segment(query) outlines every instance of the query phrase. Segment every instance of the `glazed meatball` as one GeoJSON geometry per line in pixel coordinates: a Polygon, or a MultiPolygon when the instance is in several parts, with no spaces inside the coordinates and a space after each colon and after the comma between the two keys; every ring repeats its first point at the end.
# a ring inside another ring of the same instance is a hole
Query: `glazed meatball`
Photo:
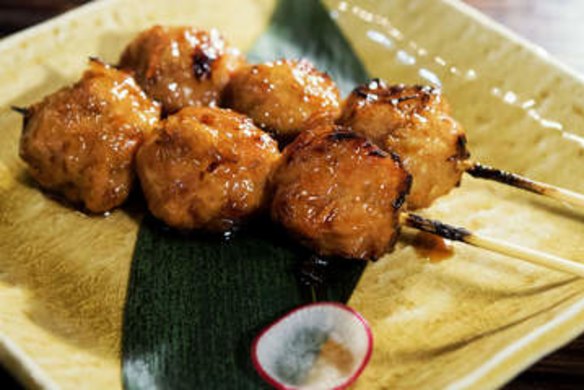
{"type": "Polygon", "coordinates": [[[167,118],[155,132],[150,135],[138,153],[137,162],[138,173],[150,212],[170,226],[181,229],[202,229],[214,232],[226,232],[245,217],[261,209],[266,200],[266,184],[280,157],[277,144],[270,136],[257,128],[249,118],[229,110],[205,107],[188,107],[167,118]]]}
{"type": "Polygon", "coordinates": [[[134,163],[135,155],[144,138],[156,125],[159,119],[160,108],[143,93],[129,74],[119,71],[96,60],[91,60],[89,68],[75,85],[60,90],[27,109],[20,144],[20,156],[28,165],[31,176],[44,188],[59,194],[75,204],[81,205],[91,212],[100,213],[113,209],[125,201],[131,189],[134,178],[134,163]]]}
{"type": "Polygon", "coordinates": [[[224,104],[251,117],[259,127],[274,134],[279,138],[290,140],[306,127],[307,121],[316,116],[320,118],[331,118],[329,122],[333,122],[340,113],[340,93],[332,79],[326,74],[319,71],[307,60],[283,60],[263,64],[244,67],[236,73],[226,89],[224,99],[224,104]]]}
{"type": "Polygon", "coordinates": [[[306,245],[322,256],[338,256],[357,259],[376,259],[393,248],[398,231],[398,213],[410,187],[410,176],[402,167],[397,156],[387,153],[357,134],[339,127],[325,126],[316,129],[305,131],[284,149],[281,163],[273,178],[274,191],[271,211],[273,219],[279,222],[306,245]]]}
{"type": "Polygon", "coordinates": [[[166,113],[173,113],[187,106],[212,106],[217,103],[221,93],[233,73],[244,61],[238,50],[228,45],[217,30],[204,31],[188,27],[169,27],[155,26],[143,32],[127,46],[120,59],[120,67],[134,72],[135,78],[148,95],[161,103],[166,113]]]}
{"type": "Polygon", "coordinates": [[[339,123],[370,139],[384,150],[393,150],[400,156],[405,168],[413,175],[413,185],[406,204],[409,209],[416,209],[429,206],[435,199],[447,193],[453,188],[459,185],[464,168],[461,162],[469,158],[464,130],[450,115],[449,105],[439,90],[430,87],[397,85],[390,87],[380,80],[373,80],[367,84],[357,87],[346,100],[339,123]]]}

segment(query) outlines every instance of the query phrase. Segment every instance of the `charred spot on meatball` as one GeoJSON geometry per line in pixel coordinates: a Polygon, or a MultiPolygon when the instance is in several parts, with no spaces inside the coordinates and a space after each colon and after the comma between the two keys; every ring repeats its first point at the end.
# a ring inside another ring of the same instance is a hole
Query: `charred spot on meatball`
{"type": "Polygon", "coordinates": [[[138,82],[150,97],[160,102],[166,114],[171,114],[186,106],[213,106],[218,104],[222,92],[234,72],[245,62],[239,51],[228,44],[217,30],[206,31],[188,27],[171,27],[155,26],[139,34],[125,49],[120,60],[120,67],[133,72],[138,82]]]}
{"type": "Polygon", "coordinates": [[[196,49],[193,58],[193,71],[196,78],[201,81],[209,79],[211,74],[212,69],[212,65],[215,60],[216,59],[208,55],[201,49],[196,49]]]}
{"type": "Polygon", "coordinates": [[[458,163],[459,162],[467,160],[470,158],[470,153],[468,149],[467,148],[467,140],[465,134],[460,134],[457,139],[456,142],[456,152],[448,159],[451,159],[458,163]]]}
{"type": "Polygon", "coordinates": [[[271,207],[272,216],[302,242],[322,256],[338,256],[346,258],[375,260],[393,248],[398,232],[398,216],[401,205],[409,190],[410,176],[400,163],[366,139],[345,128],[329,125],[305,131],[284,149],[282,162],[273,178],[273,197],[271,207]]]}
{"type": "Polygon", "coordinates": [[[407,208],[412,209],[427,207],[437,198],[447,193],[453,188],[459,185],[464,170],[460,162],[470,158],[463,129],[450,115],[449,105],[438,89],[426,86],[389,85],[379,79],[375,79],[356,88],[345,101],[342,113],[337,122],[370,139],[382,149],[395,151],[400,157],[405,167],[413,176],[412,190],[407,200],[407,208]]]}

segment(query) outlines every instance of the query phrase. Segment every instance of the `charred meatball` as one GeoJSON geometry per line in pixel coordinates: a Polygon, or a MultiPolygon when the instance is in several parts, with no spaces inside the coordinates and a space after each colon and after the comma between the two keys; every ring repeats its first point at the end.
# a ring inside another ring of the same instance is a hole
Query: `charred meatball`
{"type": "Polygon", "coordinates": [[[379,80],[373,80],[367,84],[357,87],[346,100],[339,123],[370,139],[384,150],[393,150],[400,156],[405,168],[413,175],[413,185],[406,204],[409,209],[416,209],[429,206],[435,199],[447,193],[459,184],[464,168],[460,162],[469,158],[464,130],[450,115],[450,107],[440,91],[430,87],[397,85],[391,87],[379,80]]]}
{"type": "Polygon", "coordinates": [[[188,107],[162,121],[160,128],[148,138],[138,153],[137,162],[138,173],[150,211],[170,226],[182,229],[202,229],[215,232],[226,232],[243,218],[259,210],[265,202],[267,181],[280,156],[276,142],[267,134],[257,128],[249,118],[228,110],[205,107],[198,108],[188,107]]]}
{"type": "Polygon", "coordinates": [[[359,135],[339,127],[325,126],[301,133],[294,141],[284,149],[281,163],[273,178],[274,191],[271,209],[272,217],[320,255],[360,259],[376,259],[392,248],[398,232],[398,213],[409,189],[410,176],[402,167],[397,156],[386,153],[359,135]]]}
{"type": "Polygon", "coordinates": [[[330,118],[331,123],[340,115],[340,93],[332,79],[326,74],[319,71],[307,60],[282,60],[263,64],[244,67],[236,73],[226,89],[225,93],[224,104],[251,117],[257,125],[283,139],[291,139],[304,129],[308,120],[316,116],[321,119],[330,118]]]}
{"type": "Polygon", "coordinates": [[[187,106],[212,106],[216,104],[222,91],[233,73],[244,61],[238,50],[228,45],[217,30],[204,31],[188,27],[169,27],[155,26],[143,32],[127,46],[121,57],[120,67],[133,71],[136,79],[149,96],[162,103],[165,113],[173,113],[187,106]]]}
{"type": "Polygon", "coordinates": [[[77,84],[60,90],[27,109],[20,144],[20,157],[28,163],[30,175],[44,188],[60,194],[73,203],[82,205],[91,212],[102,213],[122,204],[129,194],[134,178],[134,162],[135,154],[146,134],[152,130],[159,120],[160,110],[158,105],[149,100],[136,84],[130,75],[110,67],[96,60],[92,60],[89,68],[77,84]]]}

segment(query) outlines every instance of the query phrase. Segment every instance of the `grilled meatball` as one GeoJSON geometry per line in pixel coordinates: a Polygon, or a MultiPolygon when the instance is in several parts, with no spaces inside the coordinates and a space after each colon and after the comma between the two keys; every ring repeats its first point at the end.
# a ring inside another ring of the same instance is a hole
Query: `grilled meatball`
{"type": "Polygon", "coordinates": [[[228,110],[205,107],[188,107],[169,117],[161,123],[161,127],[148,138],[138,153],[137,162],[138,173],[150,211],[170,226],[182,229],[203,229],[215,232],[227,232],[243,218],[259,210],[265,202],[267,181],[280,156],[276,142],[267,134],[255,127],[249,118],[228,110]]]}
{"type": "Polygon", "coordinates": [[[60,90],[27,109],[20,144],[20,156],[28,163],[30,175],[44,188],[60,194],[73,203],[82,205],[91,212],[102,213],[122,204],[129,194],[134,178],[134,163],[135,153],[145,137],[155,126],[159,119],[160,111],[159,106],[148,99],[136,84],[130,75],[110,67],[93,59],[89,68],[75,85],[60,90]]]}
{"type": "Polygon", "coordinates": [[[460,162],[469,158],[463,129],[450,115],[449,105],[439,91],[430,87],[396,85],[391,87],[379,80],[373,80],[367,84],[357,87],[346,100],[339,123],[370,139],[384,150],[393,150],[400,156],[405,168],[413,175],[413,186],[407,200],[407,208],[412,209],[427,207],[437,198],[447,193],[454,187],[459,185],[464,168],[460,162]]]}
{"type": "Polygon", "coordinates": [[[120,66],[134,72],[137,81],[151,98],[161,102],[166,113],[173,113],[187,106],[212,106],[216,104],[222,91],[233,73],[244,61],[238,50],[228,45],[217,30],[204,31],[188,27],[169,27],[155,26],[143,32],[127,46],[121,57],[120,66]]]}
{"type": "Polygon", "coordinates": [[[315,116],[322,118],[331,118],[329,122],[333,122],[340,113],[340,93],[332,79],[326,74],[319,71],[307,60],[281,60],[279,61],[244,67],[235,74],[225,91],[224,104],[251,117],[257,125],[283,139],[291,139],[304,129],[307,121],[315,116]]]}
{"type": "Polygon", "coordinates": [[[397,156],[384,152],[364,138],[350,131],[329,125],[303,132],[284,150],[280,165],[273,178],[274,191],[271,209],[272,216],[302,241],[321,255],[360,259],[375,259],[392,249],[398,232],[398,213],[410,187],[410,176],[402,167],[397,156]]]}

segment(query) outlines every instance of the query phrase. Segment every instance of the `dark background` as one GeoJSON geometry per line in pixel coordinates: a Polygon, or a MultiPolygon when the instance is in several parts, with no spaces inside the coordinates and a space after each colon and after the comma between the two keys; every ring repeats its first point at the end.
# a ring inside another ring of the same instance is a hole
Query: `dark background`
{"type": "MultiPolygon", "coordinates": [[[[565,63],[580,72],[584,74],[584,0],[463,0],[545,49],[565,63]]],[[[584,388],[584,335],[575,341],[545,358],[504,387],[510,390],[577,389],[584,388]]],[[[4,36],[40,22],[85,3],[87,0],[0,0],[0,37],[4,36]]],[[[17,385],[0,366],[0,382],[3,388],[17,388],[17,385]]]]}

